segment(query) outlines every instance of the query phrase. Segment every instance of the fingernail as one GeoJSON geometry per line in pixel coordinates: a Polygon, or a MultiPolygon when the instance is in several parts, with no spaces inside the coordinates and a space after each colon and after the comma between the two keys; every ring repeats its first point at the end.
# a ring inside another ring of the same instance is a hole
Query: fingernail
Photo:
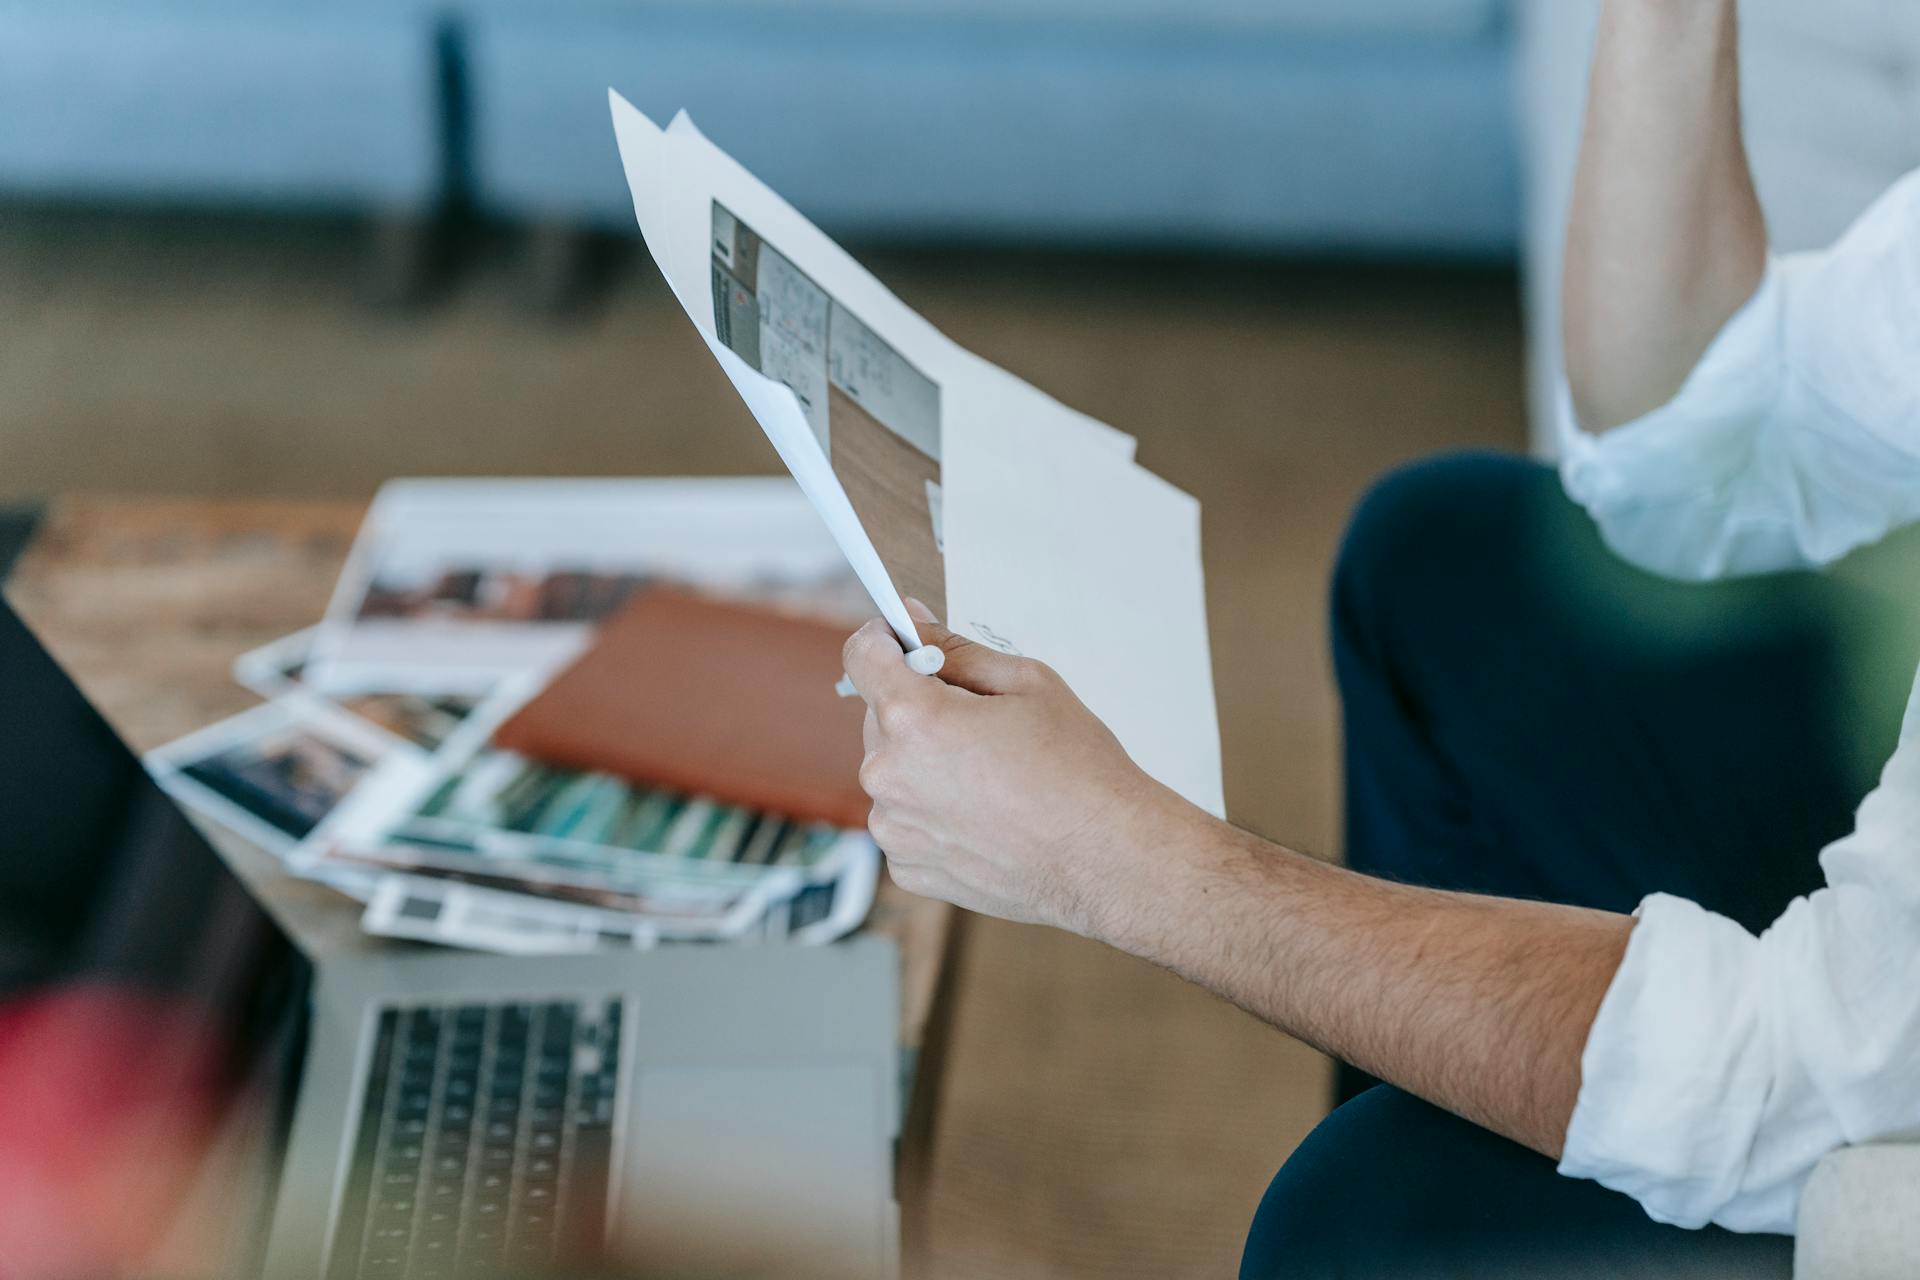
{"type": "Polygon", "coordinates": [[[937,617],[923,602],[913,597],[907,597],[904,602],[908,613],[918,622],[938,623],[937,617]]]}

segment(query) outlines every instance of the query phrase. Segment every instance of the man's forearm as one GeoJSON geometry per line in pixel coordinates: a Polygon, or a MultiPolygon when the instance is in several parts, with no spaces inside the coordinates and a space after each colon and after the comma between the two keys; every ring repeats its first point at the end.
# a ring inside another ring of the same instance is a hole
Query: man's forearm
{"type": "Polygon", "coordinates": [[[1622,958],[1633,923],[1629,917],[1575,908],[1440,892],[1373,880],[1280,848],[1190,810],[1165,830],[1143,833],[1158,844],[1163,875],[1117,892],[1121,898],[1100,904],[1090,924],[1107,941],[1178,972],[1280,1028],[1476,1123],[1558,1159],[1580,1086],[1580,1058],[1595,1015],[1622,958]]]}
{"type": "Polygon", "coordinates": [[[1070,928],[1162,964],[1292,1033],[1446,1108],[1553,1156],[1559,1154],[1580,1088],[1580,1061],[1593,1020],[1624,954],[1632,920],[1605,913],[1436,892],[1376,881],[1288,852],[1215,820],[1146,776],[1054,671],[954,635],[910,602],[927,643],[941,645],[946,662],[938,678],[915,674],[886,623],[876,620],[851,637],[843,654],[846,670],[867,702],[861,782],[875,802],[868,822],[899,886],[997,916],[1070,928]]]}
{"type": "Polygon", "coordinates": [[[1565,259],[1563,317],[1566,367],[1577,411],[1585,425],[1600,430],[1637,418],[1671,399],[1726,321],[1752,296],[1765,268],[1766,236],[1741,137],[1735,0],[1606,0],[1599,31],[1565,259]]]}

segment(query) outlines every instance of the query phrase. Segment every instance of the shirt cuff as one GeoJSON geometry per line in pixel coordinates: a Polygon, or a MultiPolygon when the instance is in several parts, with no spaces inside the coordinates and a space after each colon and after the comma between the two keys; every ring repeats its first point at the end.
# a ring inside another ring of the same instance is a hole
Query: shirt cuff
{"type": "Polygon", "coordinates": [[[1757,970],[1758,941],[1733,922],[1678,898],[1657,894],[1642,901],[1623,961],[1602,1003],[1583,1052],[1581,1089],[1566,1136],[1560,1173],[1590,1179],[1635,1198],[1656,1221],[1687,1227],[1704,1226],[1739,1193],[1753,1139],[1765,1108],[1773,1072],[1757,970]]]}
{"type": "Polygon", "coordinates": [[[1785,376],[1785,289],[1778,261],[1770,258],[1758,289],[1721,330],[1672,401],[1599,437],[1585,430],[1578,421],[1564,377],[1559,388],[1556,423],[1565,486],[1572,497],[1591,510],[1629,503],[1657,502],[1715,492],[1737,474],[1750,449],[1754,428],[1777,406],[1785,376]]]}

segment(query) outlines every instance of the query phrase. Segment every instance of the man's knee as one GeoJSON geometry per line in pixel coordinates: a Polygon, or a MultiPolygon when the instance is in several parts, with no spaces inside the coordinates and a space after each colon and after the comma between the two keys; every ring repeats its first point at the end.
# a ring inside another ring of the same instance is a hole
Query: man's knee
{"type": "Polygon", "coordinates": [[[1409,601],[1453,597],[1501,570],[1503,559],[1516,555],[1512,532],[1530,522],[1545,503],[1564,502],[1552,469],[1522,457],[1485,452],[1450,453],[1402,466],[1377,481],[1359,501],[1342,541],[1334,573],[1335,630],[1364,623],[1382,607],[1409,601]]]}
{"type": "Polygon", "coordinates": [[[1346,1103],[1321,1123],[1276,1175],[1257,1212],[1243,1253],[1241,1280],[1287,1280],[1331,1277],[1418,1280],[1423,1277],[1624,1277],[1785,1276],[1790,1268],[1790,1242],[1780,1237],[1737,1236],[1721,1230],[1687,1231],[1655,1223],[1630,1199],[1592,1183],[1559,1176],[1551,1160],[1385,1085],[1346,1103]]]}
{"type": "Polygon", "coordinates": [[[1364,1132],[1356,1142],[1343,1139],[1342,1132],[1355,1127],[1350,1118],[1373,1094],[1384,1092],[1377,1088],[1335,1109],[1306,1139],[1274,1176],[1256,1211],[1243,1252],[1239,1280],[1276,1280],[1280,1277],[1337,1274],[1329,1264],[1341,1257],[1345,1241],[1361,1229],[1356,1219],[1364,1213],[1364,1132]]]}
{"type": "Polygon", "coordinates": [[[1378,1087],[1335,1109],[1307,1138],[1274,1177],[1256,1213],[1243,1254],[1240,1280],[1279,1280],[1283,1277],[1392,1276],[1435,1248],[1426,1220],[1442,1208],[1421,1195],[1424,1186],[1444,1196],[1449,1172],[1437,1166],[1451,1148],[1476,1146],[1479,1140],[1456,1119],[1392,1087],[1378,1087]]]}

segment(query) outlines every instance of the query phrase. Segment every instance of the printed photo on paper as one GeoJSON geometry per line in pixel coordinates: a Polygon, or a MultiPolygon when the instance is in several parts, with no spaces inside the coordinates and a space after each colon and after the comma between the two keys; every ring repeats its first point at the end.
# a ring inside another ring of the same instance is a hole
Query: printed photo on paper
{"type": "Polygon", "coordinates": [[[283,855],[308,838],[373,770],[383,754],[382,743],[277,703],[258,707],[155,751],[147,759],[148,767],[162,786],[178,799],[277,854],[283,855]]]}
{"type": "Polygon", "coordinates": [[[712,203],[711,272],[715,331],[719,340],[755,370],[789,387],[899,595],[919,599],[943,614],[946,606],[945,566],[940,527],[941,485],[941,393],[938,385],[718,201],[712,203]]]}

